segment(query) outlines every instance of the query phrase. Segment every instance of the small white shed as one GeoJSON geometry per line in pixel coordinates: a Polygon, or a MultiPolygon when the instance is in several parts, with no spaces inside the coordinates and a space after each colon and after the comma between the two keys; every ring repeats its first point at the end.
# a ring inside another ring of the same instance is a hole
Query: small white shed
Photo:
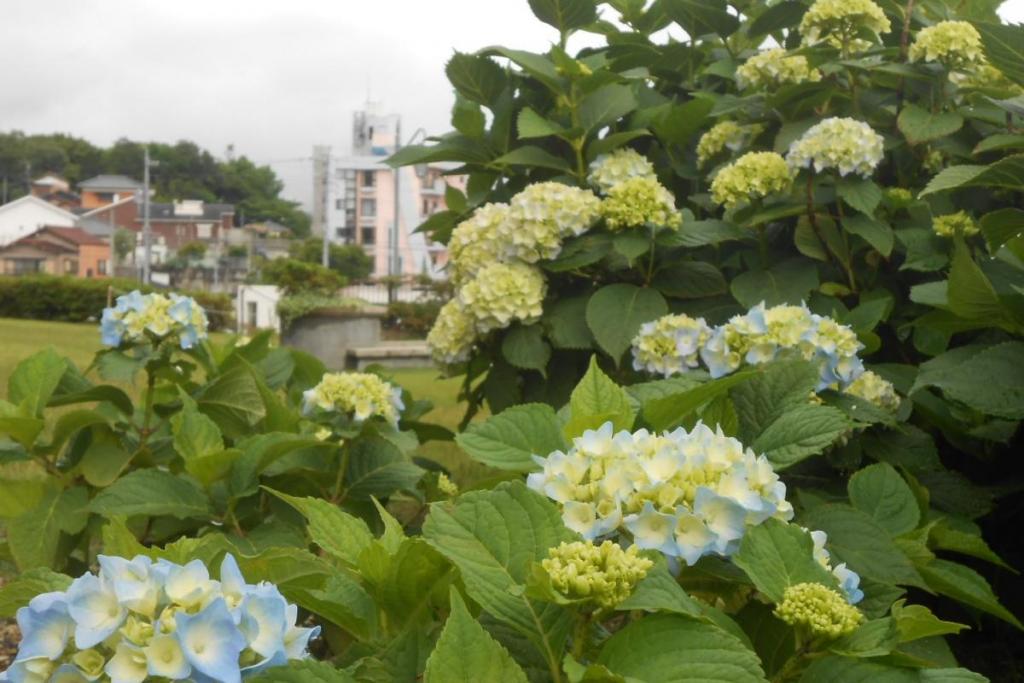
{"type": "Polygon", "coordinates": [[[280,330],[280,320],[277,310],[277,305],[281,296],[278,287],[273,285],[255,285],[245,284],[238,287],[235,303],[236,307],[236,319],[239,333],[255,329],[267,329],[280,330]]]}

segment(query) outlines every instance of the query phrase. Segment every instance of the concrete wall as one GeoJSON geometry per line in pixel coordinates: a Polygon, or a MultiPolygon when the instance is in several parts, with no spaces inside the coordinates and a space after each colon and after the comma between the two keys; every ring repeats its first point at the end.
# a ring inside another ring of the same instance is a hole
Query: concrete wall
{"type": "Polygon", "coordinates": [[[329,369],[340,370],[346,367],[349,349],[378,345],[381,338],[381,320],[384,314],[379,312],[349,311],[325,311],[305,316],[293,322],[282,335],[282,343],[307,352],[319,358],[329,369]]]}

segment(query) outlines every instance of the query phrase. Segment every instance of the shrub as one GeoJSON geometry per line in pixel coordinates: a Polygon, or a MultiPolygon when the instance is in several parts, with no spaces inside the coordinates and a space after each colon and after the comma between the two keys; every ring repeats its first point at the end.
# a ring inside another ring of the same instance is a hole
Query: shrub
{"type": "Polygon", "coordinates": [[[291,295],[316,292],[322,295],[331,295],[346,284],[346,279],[334,271],[317,264],[289,258],[280,258],[264,262],[261,267],[261,273],[263,280],[279,287],[285,295],[291,295]]]}
{"type": "MultiPolygon", "coordinates": [[[[351,282],[366,279],[373,272],[373,264],[372,260],[363,247],[356,245],[340,245],[331,243],[329,247],[328,260],[328,267],[351,282]]],[[[299,241],[293,241],[289,248],[289,255],[293,258],[309,263],[322,264],[322,239],[316,238],[310,238],[299,241]]]]}

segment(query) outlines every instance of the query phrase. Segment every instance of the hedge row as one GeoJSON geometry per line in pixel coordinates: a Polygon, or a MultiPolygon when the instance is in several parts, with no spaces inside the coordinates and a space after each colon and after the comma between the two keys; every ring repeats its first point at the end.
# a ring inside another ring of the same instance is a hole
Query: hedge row
{"type": "MultiPolygon", "coordinates": [[[[135,289],[151,292],[157,288],[142,286],[132,279],[86,279],[45,275],[27,276],[0,276],[0,317],[80,322],[98,319],[108,302],[108,290],[114,297],[135,289]]],[[[182,293],[191,296],[207,310],[211,330],[233,329],[234,319],[232,298],[226,294],[196,291],[182,293]]]]}

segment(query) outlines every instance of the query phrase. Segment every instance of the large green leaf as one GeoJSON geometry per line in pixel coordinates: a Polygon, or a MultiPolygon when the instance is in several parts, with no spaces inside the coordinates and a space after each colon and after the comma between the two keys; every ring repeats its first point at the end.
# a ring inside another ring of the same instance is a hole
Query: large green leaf
{"type": "Polygon", "coordinates": [[[733,557],[733,562],[745,572],[760,592],[776,603],[781,602],[786,588],[799,583],[810,582],[819,583],[831,587],[835,585],[835,578],[813,558],[813,540],[807,532],[794,525],[770,518],[760,525],[749,528],[742,539],[739,550],[733,557]]]}
{"type": "Polygon", "coordinates": [[[544,371],[551,356],[551,347],[544,339],[544,331],[542,326],[538,324],[526,326],[517,326],[511,329],[504,337],[502,341],[502,355],[513,366],[518,368],[544,371]]]}
{"type": "Polygon", "coordinates": [[[515,166],[525,166],[546,168],[566,172],[571,172],[572,168],[567,160],[552,154],[539,147],[531,145],[525,145],[517,148],[495,159],[493,163],[497,165],[503,164],[515,166]]]}
{"type": "Polygon", "coordinates": [[[865,468],[855,473],[848,482],[848,491],[851,503],[858,509],[870,515],[893,536],[909,532],[916,528],[920,520],[920,510],[915,497],[907,483],[890,464],[880,463],[865,468]]]}
{"type": "Polygon", "coordinates": [[[942,171],[930,181],[920,196],[924,196],[938,192],[967,187],[997,187],[1020,190],[1024,183],[1024,153],[1006,157],[988,166],[972,165],[959,165],[950,167],[942,171]]]}
{"type": "Polygon", "coordinates": [[[910,143],[914,145],[945,137],[959,130],[965,124],[962,116],[954,112],[932,112],[913,104],[908,104],[902,109],[897,120],[898,127],[910,143]]]}
{"type": "Polygon", "coordinates": [[[653,282],[654,286],[667,296],[686,299],[707,297],[727,293],[728,285],[721,271],[712,264],[700,261],[683,261],[659,270],[653,282]]]}
{"type": "Polygon", "coordinates": [[[265,405],[257,382],[249,368],[240,366],[221,375],[205,387],[196,399],[200,410],[212,418],[226,435],[238,436],[249,435],[250,427],[266,415],[265,405]]]}
{"type": "Polygon", "coordinates": [[[892,228],[886,223],[867,216],[859,214],[845,218],[842,222],[843,229],[852,234],[859,236],[885,257],[889,257],[894,246],[895,238],[892,228]]]}
{"type": "Polygon", "coordinates": [[[915,384],[914,391],[927,386],[937,387],[948,397],[981,412],[1009,419],[1024,419],[1024,342],[1013,341],[1000,344],[981,350],[975,349],[964,356],[951,353],[945,354],[922,366],[921,376],[915,384]],[[934,365],[948,355],[955,362],[934,365]]]}
{"type": "Polygon", "coordinates": [[[489,106],[495,102],[506,87],[507,78],[504,70],[495,62],[487,57],[456,52],[447,63],[445,72],[450,82],[463,97],[482,105],[489,106]]]}
{"type": "Polygon", "coordinates": [[[836,408],[811,404],[791,408],[769,425],[750,445],[756,452],[765,454],[777,470],[788,467],[811,456],[822,452],[852,427],[848,418],[836,408]]]}
{"type": "Polygon", "coordinates": [[[988,680],[983,676],[961,669],[915,669],[901,668],[869,660],[830,655],[813,662],[800,679],[800,683],[817,683],[822,680],[831,683],[864,683],[871,681],[878,683],[984,683],[988,680]]]}
{"type": "Polygon", "coordinates": [[[692,38],[712,33],[725,37],[730,35],[739,27],[739,20],[727,11],[725,3],[714,0],[665,0],[663,4],[665,11],[672,20],[681,25],[692,38]]]}
{"type": "Polygon", "coordinates": [[[985,214],[980,220],[980,227],[989,248],[990,253],[994,254],[1005,244],[1009,241],[1024,235],[1024,210],[1016,208],[1004,208],[985,214]]]}
{"type": "Polygon", "coordinates": [[[396,492],[413,490],[423,475],[424,470],[412,462],[408,456],[392,443],[380,437],[366,437],[356,440],[350,447],[352,451],[345,477],[345,497],[349,499],[368,501],[374,496],[382,498],[390,496],[396,492]]]}
{"type": "Polygon", "coordinates": [[[361,553],[374,539],[368,527],[364,521],[345,512],[335,505],[326,500],[308,497],[302,498],[267,489],[276,496],[298,510],[308,520],[308,530],[312,541],[329,554],[353,566],[357,565],[361,553]]]}
{"type": "Polygon", "coordinates": [[[920,568],[921,574],[930,588],[980,610],[984,611],[1012,624],[1020,629],[1024,629],[1020,621],[1000,603],[986,579],[969,567],[945,560],[937,559],[920,568]]]}
{"type": "Polygon", "coordinates": [[[500,683],[527,683],[526,675],[510,655],[470,614],[457,590],[451,589],[451,611],[435,647],[426,663],[424,678],[425,683],[474,683],[481,681],[500,683]]]}
{"type": "Polygon", "coordinates": [[[596,357],[592,356],[588,370],[572,392],[570,399],[570,419],[565,428],[566,436],[575,437],[589,429],[597,429],[606,422],[611,422],[615,431],[632,429],[635,418],[635,411],[626,391],[613,382],[598,366],[596,357]]]}
{"type": "Polygon", "coordinates": [[[0,618],[7,619],[12,619],[19,608],[26,606],[36,596],[43,593],[66,590],[72,581],[71,577],[53,571],[45,567],[40,567],[22,572],[0,588],[0,618]]]}
{"type": "Polygon", "coordinates": [[[23,406],[26,417],[39,416],[59,384],[67,368],[67,362],[51,345],[25,359],[18,364],[8,378],[7,400],[16,405],[23,406]]]}
{"type": "Polygon", "coordinates": [[[379,625],[377,608],[372,598],[358,580],[343,572],[334,572],[320,587],[292,587],[284,590],[287,597],[326,620],[339,626],[360,640],[371,641],[376,637],[379,625]]]}
{"type": "Polygon", "coordinates": [[[962,239],[956,238],[949,277],[948,304],[951,311],[960,317],[969,320],[983,320],[995,326],[999,326],[1012,330],[1020,327],[1010,316],[1008,310],[1002,303],[991,282],[972,257],[970,251],[962,239]]]}
{"type": "Polygon", "coordinates": [[[682,589],[674,576],[670,573],[664,560],[658,560],[655,565],[637,585],[629,597],[617,605],[616,609],[621,611],[642,610],[654,612],[668,612],[699,617],[702,612],[702,606],[682,589]]]}
{"type": "Polygon", "coordinates": [[[286,665],[271,668],[249,679],[253,683],[358,683],[356,678],[346,671],[337,668],[326,662],[318,661],[314,659],[306,659],[304,660],[293,660],[286,665]]]}
{"type": "Polygon", "coordinates": [[[589,299],[586,312],[586,320],[599,346],[618,364],[624,352],[629,348],[641,325],[665,315],[668,311],[667,305],[661,294],[656,290],[623,283],[604,286],[589,299]]]}
{"type": "Polygon", "coordinates": [[[1018,25],[999,24],[984,22],[974,22],[982,38],[985,54],[989,61],[1009,78],[1020,85],[1024,85],[1024,38],[1024,28],[1018,25]]]}
{"type": "Polygon", "coordinates": [[[762,367],[762,372],[730,390],[730,394],[740,421],[740,439],[745,443],[752,442],[783,414],[792,408],[806,406],[810,395],[814,392],[819,381],[819,373],[813,364],[800,360],[772,362],[762,367]]]}
{"type": "Polygon", "coordinates": [[[139,515],[158,516],[167,515],[179,518],[208,518],[212,512],[209,499],[203,491],[190,480],[160,469],[144,469],[134,471],[119,479],[98,494],[89,505],[91,511],[104,516],[130,516],[139,515]]]}
{"type": "Polygon", "coordinates": [[[586,26],[597,19],[596,6],[594,0],[528,0],[530,8],[538,19],[552,26],[563,33],[586,26]]]}
{"type": "Polygon", "coordinates": [[[731,282],[730,291],[739,303],[749,308],[763,302],[768,306],[783,304],[798,304],[806,299],[812,290],[818,286],[819,279],[815,266],[805,261],[790,260],[773,266],[767,270],[748,270],[735,277],[731,282]]]}
{"type": "Polygon", "coordinates": [[[616,121],[636,109],[638,103],[631,88],[625,85],[608,84],[590,93],[582,100],[579,110],[579,116],[580,126],[587,132],[597,130],[616,121]]]}
{"type": "Polygon", "coordinates": [[[830,552],[863,577],[884,583],[925,587],[925,582],[906,556],[892,540],[888,531],[865,512],[844,504],[827,504],[813,507],[804,514],[801,523],[808,528],[824,530],[828,535],[830,552]]]}
{"type": "Polygon", "coordinates": [[[756,655],[737,638],[716,626],[677,615],[657,614],[631,623],[611,637],[604,646],[597,661],[615,673],[649,683],[763,683],[766,679],[756,655]]]}
{"type": "Polygon", "coordinates": [[[882,191],[871,179],[851,177],[852,178],[842,178],[837,181],[836,190],[839,197],[850,206],[865,215],[871,217],[874,213],[882,198],[882,191]]]}
{"type": "Polygon", "coordinates": [[[530,640],[549,664],[560,662],[571,619],[562,607],[530,599],[525,592],[525,585],[535,563],[545,558],[550,548],[574,537],[563,525],[559,512],[551,502],[526,488],[522,482],[509,482],[488,491],[477,491],[464,494],[453,504],[433,504],[423,528],[424,538],[459,568],[469,596],[495,618],[510,626],[530,640]]]}
{"type": "Polygon", "coordinates": [[[129,396],[122,390],[110,385],[100,385],[74,392],[56,394],[49,399],[48,406],[55,407],[90,402],[108,402],[118,409],[122,413],[130,416],[134,410],[134,406],[129,396]]]}
{"type": "Polygon", "coordinates": [[[593,335],[586,323],[586,311],[588,296],[561,298],[546,308],[542,322],[547,329],[548,337],[554,347],[562,349],[593,349],[594,340],[593,335]]]}
{"type": "Polygon", "coordinates": [[[32,509],[7,522],[7,543],[19,570],[23,571],[38,567],[63,567],[64,561],[58,557],[62,533],[74,535],[82,531],[88,521],[88,493],[82,485],[62,491],[51,491],[32,509]]]}
{"type": "Polygon", "coordinates": [[[456,437],[456,442],[474,459],[493,467],[526,472],[537,468],[532,456],[546,456],[552,452],[566,447],[560,423],[553,409],[545,404],[521,404],[505,410],[483,422],[473,423],[467,430],[456,437]]]}
{"type": "Polygon", "coordinates": [[[740,370],[733,374],[701,384],[693,388],[648,400],[643,404],[642,413],[645,421],[657,430],[670,429],[680,425],[699,408],[713,399],[726,393],[729,389],[742,383],[757,375],[761,371],[757,369],[740,370]]]}

